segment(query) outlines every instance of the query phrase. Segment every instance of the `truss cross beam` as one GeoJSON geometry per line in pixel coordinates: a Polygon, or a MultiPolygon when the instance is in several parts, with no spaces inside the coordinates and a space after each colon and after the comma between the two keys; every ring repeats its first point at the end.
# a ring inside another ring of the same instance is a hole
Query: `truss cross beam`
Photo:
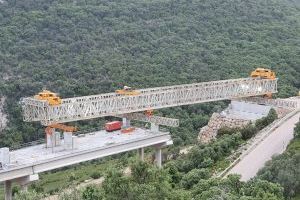
{"type": "Polygon", "coordinates": [[[117,117],[124,118],[128,118],[126,119],[140,121],[153,123],[157,125],[161,125],[173,127],[178,127],[179,125],[179,120],[177,119],[170,118],[158,116],[152,115],[154,116],[148,116],[144,114],[140,113],[129,113],[127,114],[117,115],[117,117]]]}
{"type": "Polygon", "coordinates": [[[298,101],[294,99],[270,99],[258,97],[251,97],[247,98],[237,99],[240,101],[252,102],[254,103],[261,104],[278,107],[293,110],[299,108],[300,106],[298,101]]]}

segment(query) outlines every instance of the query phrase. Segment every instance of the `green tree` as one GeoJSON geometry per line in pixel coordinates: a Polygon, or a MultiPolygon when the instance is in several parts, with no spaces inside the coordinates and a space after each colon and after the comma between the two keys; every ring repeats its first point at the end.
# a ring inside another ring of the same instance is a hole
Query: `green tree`
{"type": "Polygon", "coordinates": [[[112,200],[125,199],[129,199],[131,196],[132,187],[130,181],[127,177],[124,177],[122,173],[113,169],[106,175],[105,180],[103,183],[103,187],[105,194],[107,198],[112,200]]]}
{"type": "Polygon", "coordinates": [[[182,177],[181,184],[185,189],[189,189],[193,187],[196,184],[202,179],[208,179],[210,177],[210,173],[208,169],[194,169],[190,171],[182,177]]]}
{"type": "Polygon", "coordinates": [[[241,191],[245,196],[249,196],[257,199],[268,200],[282,200],[284,199],[283,194],[283,189],[279,184],[275,184],[264,180],[257,180],[253,181],[250,181],[244,185],[244,186],[241,191]]]}
{"type": "Polygon", "coordinates": [[[258,130],[254,125],[250,124],[249,124],[246,126],[240,131],[243,139],[245,140],[249,139],[255,135],[258,131],[258,130]]]}
{"type": "Polygon", "coordinates": [[[258,129],[259,130],[261,130],[270,124],[278,118],[277,114],[275,110],[276,109],[271,108],[267,116],[260,119],[256,120],[255,125],[258,129]]]}

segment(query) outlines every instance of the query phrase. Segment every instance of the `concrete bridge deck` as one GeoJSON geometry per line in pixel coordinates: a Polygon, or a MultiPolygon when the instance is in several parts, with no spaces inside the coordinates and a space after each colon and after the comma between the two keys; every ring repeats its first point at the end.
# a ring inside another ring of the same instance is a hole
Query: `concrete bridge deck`
{"type": "Polygon", "coordinates": [[[22,177],[27,176],[54,169],[74,164],[111,155],[132,150],[151,146],[160,147],[168,144],[172,141],[169,133],[163,132],[153,132],[138,128],[136,130],[128,134],[121,133],[120,131],[110,132],[103,131],[87,134],[83,137],[78,137],[76,149],[66,150],[64,149],[63,140],[62,145],[52,148],[46,148],[44,144],[27,147],[10,152],[10,163],[2,169],[0,169],[0,182],[11,180],[22,177]]]}

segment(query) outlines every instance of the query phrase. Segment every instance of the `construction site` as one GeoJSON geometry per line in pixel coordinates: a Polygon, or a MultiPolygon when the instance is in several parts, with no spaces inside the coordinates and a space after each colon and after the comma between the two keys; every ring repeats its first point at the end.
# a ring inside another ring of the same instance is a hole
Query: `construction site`
{"type": "MultiPolygon", "coordinates": [[[[273,99],[271,95],[277,92],[277,79],[273,71],[266,69],[258,68],[250,74],[248,78],[235,79],[180,85],[142,89],[137,89],[126,86],[112,93],[70,98],[65,99],[52,92],[45,90],[32,97],[26,97],[19,100],[22,106],[24,122],[40,122],[45,127],[45,143],[12,150],[5,148],[0,149],[0,182],[4,182],[6,200],[12,199],[12,183],[16,182],[26,189],[27,185],[38,179],[39,173],[86,161],[100,158],[137,149],[140,160],[144,160],[144,148],[151,147],[155,149],[155,162],[158,167],[162,167],[162,159],[161,152],[163,148],[173,144],[172,138],[169,132],[162,131],[161,126],[179,127],[181,122],[177,119],[153,115],[153,110],[178,106],[225,100],[231,100],[229,106],[223,112],[213,114],[208,124],[201,129],[198,138],[199,142],[206,143],[216,138],[217,132],[221,127],[228,127],[232,128],[244,126],[250,122],[266,116],[271,108],[275,109],[280,119],[265,131],[265,135],[255,142],[256,146],[262,141],[274,130],[290,119],[295,119],[299,116],[300,101],[298,97],[283,99],[273,99]],[[107,116],[112,116],[122,119],[118,121],[112,121],[105,124],[104,130],[83,134],[75,134],[80,127],[65,125],[75,121],[99,118],[107,116]],[[151,123],[150,129],[139,128],[131,125],[133,120],[151,123]]],[[[234,173],[240,173],[236,169],[234,173]]],[[[225,172],[230,171],[233,166],[225,172]]],[[[263,163],[269,158],[265,158],[263,163]]]]}

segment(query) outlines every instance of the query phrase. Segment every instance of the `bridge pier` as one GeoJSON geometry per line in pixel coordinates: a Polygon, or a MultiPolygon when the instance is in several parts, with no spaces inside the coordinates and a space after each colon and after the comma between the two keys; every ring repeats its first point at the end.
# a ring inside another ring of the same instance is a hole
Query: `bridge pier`
{"type": "Polygon", "coordinates": [[[122,120],[122,126],[123,128],[127,128],[131,126],[131,122],[130,119],[123,117],[122,120]]]}
{"type": "Polygon", "coordinates": [[[144,148],[140,148],[139,150],[138,148],[138,156],[141,161],[144,161],[144,148]]]}
{"type": "Polygon", "coordinates": [[[156,149],[155,156],[156,164],[160,169],[162,166],[162,153],[161,146],[157,146],[156,149]]]}
{"type": "Polygon", "coordinates": [[[46,133],[46,148],[53,148],[54,144],[53,146],[54,142],[54,138],[53,133],[54,135],[55,129],[53,128],[50,129],[49,127],[48,131],[50,131],[46,133]]]}
{"type": "Polygon", "coordinates": [[[12,181],[10,180],[6,180],[4,183],[5,200],[12,200],[12,181]]]}
{"type": "Polygon", "coordinates": [[[12,183],[15,182],[21,186],[21,190],[23,191],[27,191],[28,187],[30,183],[39,179],[39,175],[37,174],[32,174],[34,175],[30,175],[14,179],[10,180],[8,180],[4,181],[4,188],[5,196],[5,200],[12,200],[12,183]]]}
{"type": "Polygon", "coordinates": [[[155,124],[156,123],[151,123],[150,131],[151,130],[153,132],[159,132],[159,125],[155,124]]]}

